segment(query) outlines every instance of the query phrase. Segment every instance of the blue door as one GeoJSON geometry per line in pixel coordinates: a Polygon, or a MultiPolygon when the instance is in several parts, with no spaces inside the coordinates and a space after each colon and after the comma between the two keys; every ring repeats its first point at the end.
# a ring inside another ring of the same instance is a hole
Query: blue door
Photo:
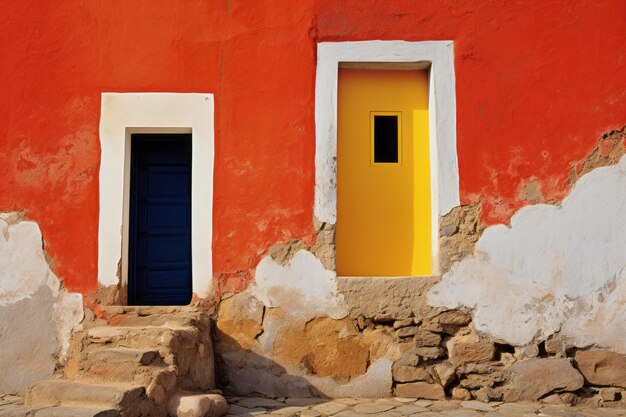
{"type": "Polygon", "coordinates": [[[191,247],[191,157],[192,141],[191,134],[132,134],[131,139],[131,174],[129,248],[128,300],[130,305],[184,305],[190,303],[192,294],[191,247]]]}

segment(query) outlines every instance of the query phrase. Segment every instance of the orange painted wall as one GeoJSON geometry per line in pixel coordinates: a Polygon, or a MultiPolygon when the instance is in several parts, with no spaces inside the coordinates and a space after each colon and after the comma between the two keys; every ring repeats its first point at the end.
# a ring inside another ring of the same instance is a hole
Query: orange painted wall
{"type": "Polygon", "coordinates": [[[482,201],[486,223],[503,222],[524,203],[519,191],[530,178],[537,178],[546,199],[563,197],[568,189],[566,180],[569,167],[593,148],[600,133],[626,125],[626,2],[619,0],[436,0],[318,0],[285,1],[275,0],[107,0],[26,0],[0,3],[0,211],[23,210],[41,225],[56,272],[71,290],[88,291],[96,287],[99,147],[98,134],[100,93],[136,91],[213,92],[216,96],[216,156],[214,230],[214,269],[222,291],[243,289],[261,254],[273,243],[293,238],[311,238],[314,173],[314,94],[316,41],[387,39],[424,40],[450,39],[455,40],[460,178],[462,202],[482,201]]]}

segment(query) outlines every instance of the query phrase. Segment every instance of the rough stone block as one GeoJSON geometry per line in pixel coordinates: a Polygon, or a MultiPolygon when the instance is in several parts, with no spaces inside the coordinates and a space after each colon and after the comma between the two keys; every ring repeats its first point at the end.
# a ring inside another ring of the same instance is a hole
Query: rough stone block
{"type": "Polygon", "coordinates": [[[411,351],[415,352],[414,353],[427,360],[441,358],[445,356],[445,351],[441,347],[435,346],[433,347],[417,347],[411,351]]]}
{"type": "Polygon", "coordinates": [[[446,344],[450,362],[454,364],[462,364],[468,362],[483,362],[490,361],[493,359],[495,352],[495,346],[493,342],[476,340],[473,335],[468,335],[464,336],[456,336],[450,339],[446,344]]]}
{"type": "Polygon", "coordinates": [[[411,326],[414,324],[414,320],[411,318],[407,318],[409,319],[398,320],[394,322],[393,327],[394,329],[398,329],[406,327],[411,326]]]}
{"type": "Polygon", "coordinates": [[[441,400],[445,399],[445,394],[442,386],[438,384],[431,384],[424,382],[415,382],[411,383],[401,384],[396,385],[395,394],[398,397],[415,398],[433,400],[441,400]]]}
{"type": "Polygon", "coordinates": [[[511,370],[512,374],[511,381],[506,387],[504,391],[504,397],[505,401],[513,401],[528,400],[535,401],[548,394],[553,392],[570,391],[574,391],[582,387],[584,383],[582,375],[574,369],[569,359],[553,359],[537,358],[523,361],[517,362],[511,366],[511,370]]]}
{"type": "Polygon", "coordinates": [[[398,365],[394,365],[392,369],[392,373],[394,381],[401,382],[428,381],[432,379],[426,369],[412,366],[398,365]]]}
{"type": "Polygon", "coordinates": [[[464,326],[471,322],[471,315],[461,311],[455,310],[450,310],[442,313],[437,316],[432,320],[443,325],[447,325],[464,326]]]}
{"type": "Polygon", "coordinates": [[[465,378],[461,379],[460,384],[463,387],[470,389],[478,389],[482,387],[488,386],[492,387],[498,382],[502,382],[503,378],[502,379],[501,373],[496,373],[492,374],[468,374],[465,378]]]}
{"type": "Polygon", "coordinates": [[[458,387],[454,387],[451,393],[452,399],[457,400],[465,401],[466,400],[470,400],[472,397],[470,391],[464,388],[458,387]]]}
{"type": "Polygon", "coordinates": [[[515,351],[514,356],[517,360],[529,359],[530,358],[535,358],[539,356],[539,349],[538,345],[534,344],[530,344],[525,346],[519,346],[515,347],[515,351]]]}
{"type": "Polygon", "coordinates": [[[228,405],[224,397],[218,394],[204,394],[180,393],[172,396],[168,405],[168,412],[171,417],[219,417],[227,413],[228,409],[228,405]]]}
{"type": "Polygon", "coordinates": [[[405,338],[410,337],[415,335],[419,332],[419,328],[415,326],[410,326],[406,327],[402,327],[396,331],[396,335],[400,338],[405,338]]]}
{"type": "Polygon", "coordinates": [[[456,367],[451,364],[447,362],[443,362],[434,366],[434,370],[437,377],[438,381],[441,385],[445,387],[449,385],[456,377],[455,370],[456,372],[456,367]]]}
{"type": "Polygon", "coordinates": [[[560,336],[553,336],[545,341],[545,349],[548,354],[564,356],[565,344],[560,336]]]}
{"type": "Polygon", "coordinates": [[[419,347],[426,347],[439,346],[442,340],[441,335],[424,330],[415,333],[414,338],[415,345],[419,347]]]}
{"type": "Polygon", "coordinates": [[[592,350],[588,351],[578,351],[575,355],[575,360],[577,367],[588,382],[594,385],[619,387],[626,388],[626,356],[611,352],[605,351],[592,350]]]}

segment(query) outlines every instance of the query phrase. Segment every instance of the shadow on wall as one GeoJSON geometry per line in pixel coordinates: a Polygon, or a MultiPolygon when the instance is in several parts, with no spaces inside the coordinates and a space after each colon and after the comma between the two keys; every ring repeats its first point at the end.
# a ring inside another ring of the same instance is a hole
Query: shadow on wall
{"type": "Polygon", "coordinates": [[[216,352],[215,361],[217,386],[227,395],[252,396],[258,396],[274,398],[279,397],[311,397],[328,398],[330,397],[314,386],[304,377],[291,375],[285,367],[244,347],[237,341],[214,327],[215,331],[214,338],[221,346],[229,347],[220,354],[216,352]]]}

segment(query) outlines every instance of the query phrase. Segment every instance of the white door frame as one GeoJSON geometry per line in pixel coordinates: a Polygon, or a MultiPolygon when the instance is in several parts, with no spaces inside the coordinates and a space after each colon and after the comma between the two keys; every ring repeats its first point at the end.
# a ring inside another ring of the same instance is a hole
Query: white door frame
{"type": "Polygon", "coordinates": [[[337,100],[338,68],[341,63],[386,63],[390,64],[407,63],[423,64],[430,67],[429,76],[429,139],[430,147],[432,223],[432,250],[431,259],[433,274],[437,274],[439,269],[439,216],[447,213],[454,207],[459,205],[459,181],[456,142],[456,108],[453,41],[429,41],[417,42],[395,41],[358,41],[356,42],[324,42],[317,45],[317,66],[315,108],[316,138],[315,177],[315,193],[314,214],[320,221],[336,224],[337,181],[336,168],[337,144],[337,100]]]}
{"type": "Polygon", "coordinates": [[[99,285],[106,286],[122,284],[126,287],[128,276],[128,249],[131,134],[136,133],[192,133],[192,213],[191,217],[192,239],[192,291],[201,297],[209,295],[212,279],[212,230],[214,139],[214,94],[196,93],[102,93],[101,102],[100,136],[101,152],[99,190],[98,280],[99,285]],[[117,274],[121,263],[121,277],[117,274]]]}

